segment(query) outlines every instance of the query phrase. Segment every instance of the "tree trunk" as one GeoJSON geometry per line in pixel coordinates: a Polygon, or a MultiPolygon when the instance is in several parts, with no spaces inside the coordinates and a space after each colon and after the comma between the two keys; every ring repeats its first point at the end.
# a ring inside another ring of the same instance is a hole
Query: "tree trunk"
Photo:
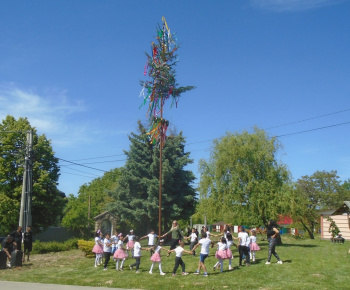
{"type": "Polygon", "coordinates": [[[301,218],[300,221],[302,224],[305,230],[308,232],[311,239],[314,239],[314,236],[312,230],[311,231],[303,221],[301,218]]]}

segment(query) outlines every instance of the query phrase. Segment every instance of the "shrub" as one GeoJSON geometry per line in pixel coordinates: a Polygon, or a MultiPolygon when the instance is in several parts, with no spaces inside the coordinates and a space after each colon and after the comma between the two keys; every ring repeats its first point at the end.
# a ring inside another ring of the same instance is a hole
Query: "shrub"
{"type": "Polygon", "coordinates": [[[57,252],[66,251],[79,248],[78,247],[77,242],[79,241],[76,239],[71,239],[64,242],[57,242],[53,241],[49,242],[45,242],[35,241],[33,244],[33,251],[31,251],[35,254],[42,254],[52,252],[57,252]]]}
{"type": "Polygon", "coordinates": [[[84,252],[86,257],[90,258],[95,257],[95,255],[92,251],[93,247],[94,247],[95,243],[94,241],[78,240],[78,248],[84,252]]]}

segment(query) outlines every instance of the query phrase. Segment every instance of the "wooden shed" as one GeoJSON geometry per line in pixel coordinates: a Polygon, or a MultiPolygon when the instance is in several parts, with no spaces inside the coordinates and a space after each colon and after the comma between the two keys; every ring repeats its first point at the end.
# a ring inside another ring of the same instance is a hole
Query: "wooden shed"
{"type": "Polygon", "coordinates": [[[331,237],[331,233],[329,233],[329,229],[330,223],[326,218],[331,217],[334,222],[335,222],[339,229],[342,234],[343,238],[345,238],[345,241],[350,241],[350,201],[344,201],[343,205],[341,207],[334,211],[332,211],[328,213],[325,212],[321,213],[320,223],[321,227],[321,238],[324,239],[330,239],[331,237]]]}

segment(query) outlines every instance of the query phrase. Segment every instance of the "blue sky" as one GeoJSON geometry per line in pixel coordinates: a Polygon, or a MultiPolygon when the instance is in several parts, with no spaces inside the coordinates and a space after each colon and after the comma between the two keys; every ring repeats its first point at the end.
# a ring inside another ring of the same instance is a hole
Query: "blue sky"
{"type": "Polygon", "coordinates": [[[256,0],[216,1],[203,0],[179,1],[135,1],[92,1],[88,0],[62,1],[8,1],[0,0],[0,120],[9,114],[17,117],[28,117],[31,124],[50,139],[57,157],[87,166],[67,166],[67,162],[60,162],[61,170],[59,189],[66,193],[77,194],[79,187],[113,168],[123,166],[125,159],[122,151],[129,149],[128,133],[136,131],[138,119],[146,120],[146,107],[139,108],[142,100],[139,96],[141,89],[139,82],[145,79],[143,72],[146,61],[145,52],[150,52],[150,45],[156,34],[156,27],[164,15],[172,32],[176,32],[180,44],[177,80],[181,86],[192,85],[197,89],[182,95],[177,108],[165,108],[164,117],[187,138],[186,150],[191,152],[194,164],[188,167],[198,176],[198,162],[200,158],[208,159],[213,139],[221,137],[228,131],[234,132],[251,131],[254,126],[267,130],[270,136],[278,136],[284,148],[277,157],[290,168],[294,180],[319,170],[337,170],[342,181],[350,178],[350,122],[350,16],[350,0],[256,0]]]}

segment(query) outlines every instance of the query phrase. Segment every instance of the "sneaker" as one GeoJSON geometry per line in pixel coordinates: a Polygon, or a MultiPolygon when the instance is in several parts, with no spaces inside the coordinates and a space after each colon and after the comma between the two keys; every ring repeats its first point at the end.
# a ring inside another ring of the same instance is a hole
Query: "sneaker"
{"type": "Polygon", "coordinates": [[[132,270],[134,268],[130,265],[129,264],[129,269],[132,270]]]}
{"type": "Polygon", "coordinates": [[[283,262],[281,260],[276,263],[278,264],[283,264],[283,262]]]}
{"type": "Polygon", "coordinates": [[[183,274],[184,276],[190,274],[186,272],[182,272],[182,276],[183,274]]]}
{"type": "Polygon", "coordinates": [[[231,266],[229,266],[229,270],[232,270],[234,268],[231,266]]]}
{"type": "MultiPolygon", "coordinates": [[[[160,275],[166,275],[166,273],[162,272],[161,271],[160,275]]],[[[150,274],[152,274],[151,272],[150,274]]]]}
{"type": "Polygon", "coordinates": [[[268,261],[264,264],[269,265],[272,263],[268,261]]]}
{"type": "Polygon", "coordinates": [[[206,273],[204,273],[203,276],[206,277],[209,275],[206,273]]]}
{"type": "Polygon", "coordinates": [[[216,266],[214,264],[213,269],[214,272],[216,270],[216,266]]]}
{"type": "Polygon", "coordinates": [[[174,277],[175,275],[173,272],[172,276],[174,277]]]}
{"type": "Polygon", "coordinates": [[[107,270],[107,268],[102,269],[105,270],[107,270]]]}
{"type": "Polygon", "coordinates": [[[251,264],[250,263],[246,263],[245,267],[246,266],[250,266],[251,264]]]}
{"type": "Polygon", "coordinates": [[[119,268],[119,271],[123,271],[123,268],[119,268]]]}
{"type": "Polygon", "coordinates": [[[197,271],[192,274],[196,275],[199,275],[199,271],[197,271]]]}
{"type": "Polygon", "coordinates": [[[134,273],[140,273],[140,271],[138,270],[134,273]]]}
{"type": "Polygon", "coordinates": [[[149,271],[149,274],[153,274],[153,272],[151,271],[149,271]]]}

